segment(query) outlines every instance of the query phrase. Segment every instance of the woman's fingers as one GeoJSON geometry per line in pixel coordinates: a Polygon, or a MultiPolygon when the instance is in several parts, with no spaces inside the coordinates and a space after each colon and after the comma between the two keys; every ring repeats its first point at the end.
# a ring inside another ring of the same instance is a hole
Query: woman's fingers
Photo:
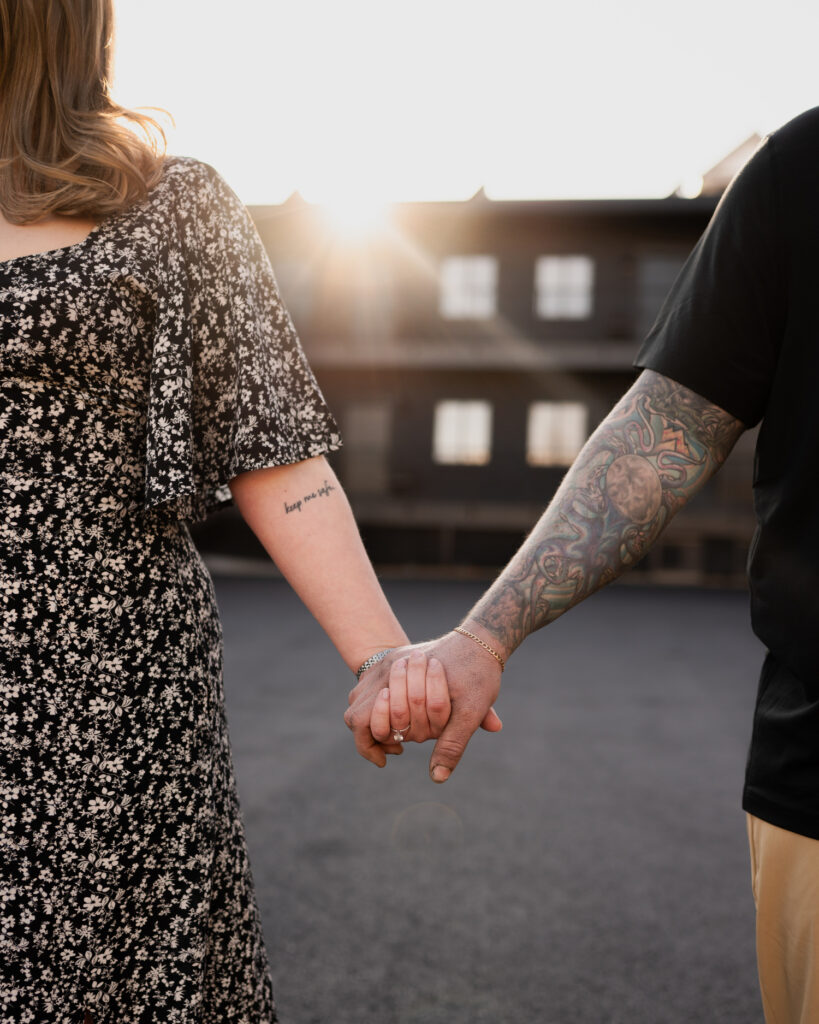
{"type": "Polygon", "coordinates": [[[384,767],[386,760],[385,755],[400,755],[403,751],[402,744],[392,741],[392,731],[390,727],[390,696],[389,689],[384,688],[378,694],[373,705],[370,718],[370,731],[373,736],[366,752],[362,752],[365,757],[380,767],[384,767]]]}
{"type": "Polygon", "coordinates": [[[451,703],[445,670],[441,662],[433,657],[428,662],[424,652],[416,651],[407,658],[399,658],[390,668],[389,687],[381,690],[374,701],[370,718],[370,730],[373,738],[382,748],[384,753],[395,754],[402,752],[401,744],[394,739],[396,732],[406,733],[406,739],[418,742],[439,737],[451,716],[451,703]]]}
{"type": "Polygon", "coordinates": [[[451,704],[448,685],[443,665],[437,658],[432,657],[428,660],[426,675],[426,710],[432,736],[437,738],[448,721],[451,713],[451,704]]]}
{"type": "Polygon", "coordinates": [[[406,658],[400,658],[391,667],[389,681],[389,719],[390,733],[396,729],[405,732],[410,726],[411,719],[408,698],[408,667],[406,658]]]}
{"type": "Polygon", "coordinates": [[[411,729],[409,738],[416,742],[423,742],[431,736],[430,725],[427,713],[427,658],[423,651],[413,651],[408,660],[406,676],[407,684],[407,695],[411,720],[411,729]]]}
{"type": "Polygon", "coordinates": [[[391,737],[390,718],[390,692],[389,688],[384,688],[378,694],[372,707],[370,721],[370,730],[374,739],[383,744],[391,737]]]}

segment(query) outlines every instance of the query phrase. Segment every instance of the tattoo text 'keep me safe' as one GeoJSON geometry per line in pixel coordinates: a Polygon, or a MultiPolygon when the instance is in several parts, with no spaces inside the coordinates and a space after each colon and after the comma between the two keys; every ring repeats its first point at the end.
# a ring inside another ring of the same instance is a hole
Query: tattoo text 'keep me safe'
{"type": "Polygon", "coordinates": [[[292,503],[284,502],[285,513],[300,512],[303,506],[310,502],[322,497],[329,496],[331,492],[337,489],[337,487],[325,480],[323,485],[316,490],[304,496],[300,499],[292,503]]]}

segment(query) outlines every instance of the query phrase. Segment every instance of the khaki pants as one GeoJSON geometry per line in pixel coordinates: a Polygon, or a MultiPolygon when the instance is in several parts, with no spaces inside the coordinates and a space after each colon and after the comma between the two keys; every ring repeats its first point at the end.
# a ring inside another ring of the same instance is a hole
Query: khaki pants
{"type": "Polygon", "coordinates": [[[748,814],[747,819],[751,858],[752,887],[757,910],[756,938],[760,985],[766,1024],[817,1024],[819,1020],[819,841],[784,830],[748,814]]]}

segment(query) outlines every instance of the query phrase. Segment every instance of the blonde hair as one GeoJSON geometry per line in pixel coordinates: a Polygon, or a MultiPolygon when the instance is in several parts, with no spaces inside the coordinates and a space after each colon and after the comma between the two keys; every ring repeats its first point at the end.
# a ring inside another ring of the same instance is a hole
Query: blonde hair
{"type": "Polygon", "coordinates": [[[114,27],[113,0],[0,0],[0,211],[9,222],[23,225],[55,214],[83,216],[98,220],[129,207],[159,181],[167,139],[155,118],[120,107],[109,96],[114,27]],[[136,126],[145,138],[138,136],[122,119],[136,126]],[[156,137],[163,139],[161,152],[156,137]]]}

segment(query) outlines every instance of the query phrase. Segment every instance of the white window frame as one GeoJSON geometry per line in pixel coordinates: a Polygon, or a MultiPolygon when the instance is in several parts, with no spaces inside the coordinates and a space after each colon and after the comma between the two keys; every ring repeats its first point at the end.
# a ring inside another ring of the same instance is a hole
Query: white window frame
{"type": "Polygon", "coordinates": [[[589,410],[585,403],[574,401],[539,401],[529,404],[527,419],[526,460],[530,466],[553,467],[565,467],[571,465],[588,437],[589,410]]]}
{"type": "Polygon", "coordinates": [[[460,465],[481,466],[490,463],[492,452],[493,409],[490,402],[483,400],[442,400],[435,404],[433,423],[433,443],[432,458],[435,463],[441,465],[460,465]]]}
{"type": "Polygon", "coordinates": [[[536,259],[534,275],[534,310],[537,317],[546,320],[583,320],[592,317],[594,305],[595,267],[594,261],[590,256],[582,254],[541,255],[536,259]]]}
{"type": "Polygon", "coordinates": [[[445,319],[470,319],[474,320],[491,319],[497,313],[497,292],[499,272],[498,260],[493,254],[450,255],[441,261],[440,272],[439,313],[445,319]]]}

